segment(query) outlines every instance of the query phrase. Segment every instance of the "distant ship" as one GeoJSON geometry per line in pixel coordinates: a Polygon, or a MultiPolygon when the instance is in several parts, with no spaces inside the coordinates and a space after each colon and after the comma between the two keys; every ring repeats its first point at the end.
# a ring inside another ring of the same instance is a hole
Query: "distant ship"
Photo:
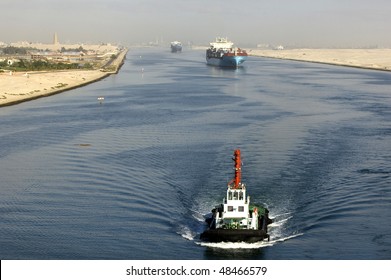
{"type": "Polygon", "coordinates": [[[209,47],[206,51],[206,58],[207,64],[216,66],[225,67],[239,67],[246,60],[248,55],[246,51],[242,49],[233,47],[234,44],[226,38],[222,38],[218,37],[215,42],[211,42],[209,47]]]}
{"type": "Polygon", "coordinates": [[[176,52],[181,52],[182,50],[182,43],[178,41],[174,41],[172,42],[171,43],[171,52],[175,53],[176,52]]]}

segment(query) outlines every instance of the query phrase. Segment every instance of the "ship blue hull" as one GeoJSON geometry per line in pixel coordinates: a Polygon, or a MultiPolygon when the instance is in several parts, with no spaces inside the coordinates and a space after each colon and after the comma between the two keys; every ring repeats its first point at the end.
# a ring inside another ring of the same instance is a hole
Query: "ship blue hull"
{"type": "Polygon", "coordinates": [[[182,52],[182,46],[180,45],[171,45],[171,52],[182,52]]]}
{"type": "Polygon", "coordinates": [[[207,64],[222,67],[239,67],[247,58],[247,56],[224,56],[221,58],[216,58],[212,57],[206,58],[207,64]]]}

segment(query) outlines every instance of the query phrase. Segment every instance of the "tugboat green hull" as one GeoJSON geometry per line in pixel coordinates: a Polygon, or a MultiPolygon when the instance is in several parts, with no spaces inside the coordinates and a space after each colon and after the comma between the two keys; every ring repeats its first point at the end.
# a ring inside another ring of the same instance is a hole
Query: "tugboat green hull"
{"type": "Polygon", "coordinates": [[[241,242],[252,243],[259,242],[265,240],[269,240],[270,238],[268,234],[263,230],[241,229],[223,229],[220,228],[216,229],[209,229],[203,232],[200,237],[203,240],[211,242],[241,242]]]}
{"type": "MultiPolygon", "coordinates": [[[[269,212],[268,209],[262,207],[256,206],[260,213],[258,217],[258,229],[247,229],[235,228],[235,224],[228,224],[223,227],[225,228],[216,228],[216,216],[221,214],[223,210],[223,205],[221,205],[212,210],[212,215],[205,220],[208,225],[208,229],[203,232],[200,237],[202,240],[210,242],[241,242],[252,243],[259,242],[265,240],[270,240],[270,236],[267,232],[267,226],[273,222],[268,216],[269,212]]],[[[252,215],[253,210],[255,206],[252,206],[252,209],[249,214],[252,215]]]]}

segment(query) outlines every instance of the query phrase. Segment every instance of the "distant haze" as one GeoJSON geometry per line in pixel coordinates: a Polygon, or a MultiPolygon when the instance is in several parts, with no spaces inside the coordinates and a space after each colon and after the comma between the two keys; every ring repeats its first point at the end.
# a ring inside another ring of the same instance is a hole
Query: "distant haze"
{"type": "Polygon", "coordinates": [[[254,46],[258,44],[266,44],[305,47],[391,47],[390,29],[391,25],[391,0],[232,0],[0,0],[1,17],[0,42],[11,42],[22,41],[51,43],[56,31],[60,43],[93,43],[108,42],[128,45],[158,41],[167,44],[171,41],[178,40],[184,43],[207,44],[217,36],[227,37],[238,45],[254,46]]]}

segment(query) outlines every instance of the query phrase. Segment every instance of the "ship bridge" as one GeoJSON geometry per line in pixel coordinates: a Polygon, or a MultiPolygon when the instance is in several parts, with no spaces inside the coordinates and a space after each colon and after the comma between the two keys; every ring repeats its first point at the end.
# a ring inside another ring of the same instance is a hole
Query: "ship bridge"
{"type": "Polygon", "coordinates": [[[249,210],[249,206],[250,198],[246,196],[246,190],[244,184],[240,184],[244,187],[240,188],[228,188],[227,191],[227,195],[225,199],[224,200],[224,218],[247,218],[248,216],[249,210]]]}

